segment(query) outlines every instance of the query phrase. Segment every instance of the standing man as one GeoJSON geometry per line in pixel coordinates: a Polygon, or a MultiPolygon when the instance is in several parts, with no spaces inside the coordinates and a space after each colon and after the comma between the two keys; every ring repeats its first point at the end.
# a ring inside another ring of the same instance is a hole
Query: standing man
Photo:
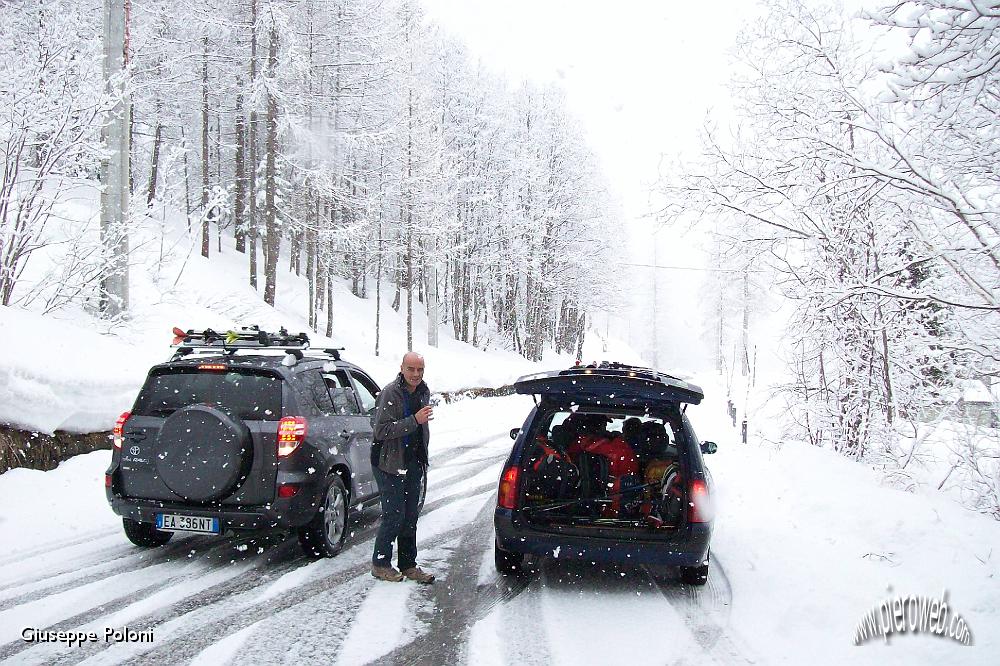
{"type": "Polygon", "coordinates": [[[398,377],[382,389],[377,401],[374,420],[374,444],[372,448],[372,468],[381,495],[382,517],[375,541],[372,563],[372,575],[381,580],[399,582],[405,578],[426,584],[434,582],[434,576],[416,566],[416,533],[420,496],[428,464],[429,421],[432,417],[432,409],[429,405],[430,392],[423,380],[424,360],[421,355],[411,351],[404,355],[398,377]],[[392,568],[393,541],[398,545],[397,558],[399,569],[392,568]]]}

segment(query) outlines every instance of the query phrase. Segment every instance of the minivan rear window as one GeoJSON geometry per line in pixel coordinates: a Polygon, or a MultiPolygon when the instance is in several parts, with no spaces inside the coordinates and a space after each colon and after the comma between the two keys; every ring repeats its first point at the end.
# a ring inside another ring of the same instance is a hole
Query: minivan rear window
{"type": "Polygon", "coordinates": [[[185,370],[183,371],[172,370],[155,374],[149,378],[140,392],[133,410],[134,415],[158,416],[165,417],[177,410],[193,404],[205,404],[226,409],[242,420],[279,420],[281,416],[282,380],[276,376],[231,371],[227,372],[185,370]]]}

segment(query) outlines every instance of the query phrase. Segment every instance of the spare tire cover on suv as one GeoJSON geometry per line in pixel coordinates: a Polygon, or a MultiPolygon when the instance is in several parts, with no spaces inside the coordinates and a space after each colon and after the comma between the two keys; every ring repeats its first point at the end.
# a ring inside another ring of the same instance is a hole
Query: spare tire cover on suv
{"type": "Polygon", "coordinates": [[[155,465],[163,481],[171,491],[188,500],[202,502],[217,500],[233,493],[246,478],[251,468],[253,456],[252,438],[248,427],[239,419],[218,408],[205,405],[192,405],[172,413],[163,423],[155,444],[155,465]]]}

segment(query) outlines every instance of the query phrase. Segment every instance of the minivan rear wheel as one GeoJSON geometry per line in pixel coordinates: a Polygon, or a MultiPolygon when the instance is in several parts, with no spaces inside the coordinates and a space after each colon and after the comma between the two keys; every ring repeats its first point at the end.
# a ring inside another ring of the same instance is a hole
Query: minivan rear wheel
{"type": "Polygon", "coordinates": [[[166,544],[173,536],[173,532],[165,532],[157,530],[152,524],[136,521],[129,518],[123,518],[123,525],[124,531],[127,537],[133,544],[143,547],[157,547],[166,544]]]}
{"type": "Polygon", "coordinates": [[[323,504],[309,523],[299,529],[298,536],[301,547],[307,555],[315,557],[333,557],[340,552],[346,539],[349,509],[349,502],[347,492],[339,475],[333,474],[325,494],[323,504]]]}
{"type": "Polygon", "coordinates": [[[709,567],[708,557],[703,565],[694,567],[680,567],[680,576],[683,583],[691,585],[702,586],[706,584],[708,577],[709,567]]]}
{"type": "Polygon", "coordinates": [[[513,552],[502,549],[495,540],[495,566],[497,571],[502,574],[514,574],[520,572],[524,557],[522,553],[513,552]]]}

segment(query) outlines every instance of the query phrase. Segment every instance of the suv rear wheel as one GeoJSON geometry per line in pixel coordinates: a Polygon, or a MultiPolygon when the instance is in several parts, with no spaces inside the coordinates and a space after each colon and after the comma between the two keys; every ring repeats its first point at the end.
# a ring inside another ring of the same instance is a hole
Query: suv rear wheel
{"type": "Polygon", "coordinates": [[[157,547],[165,544],[172,538],[173,533],[156,530],[152,524],[140,522],[127,518],[123,518],[123,523],[124,531],[128,539],[135,545],[143,547],[157,547]]]}
{"type": "Polygon", "coordinates": [[[321,508],[309,523],[299,529],[298,534],[300,544],[307,555],[318,557],[333,557],[341,551],[346,538],[349,509],[348,495],[339,475],[333,474],[321,508]]]}

